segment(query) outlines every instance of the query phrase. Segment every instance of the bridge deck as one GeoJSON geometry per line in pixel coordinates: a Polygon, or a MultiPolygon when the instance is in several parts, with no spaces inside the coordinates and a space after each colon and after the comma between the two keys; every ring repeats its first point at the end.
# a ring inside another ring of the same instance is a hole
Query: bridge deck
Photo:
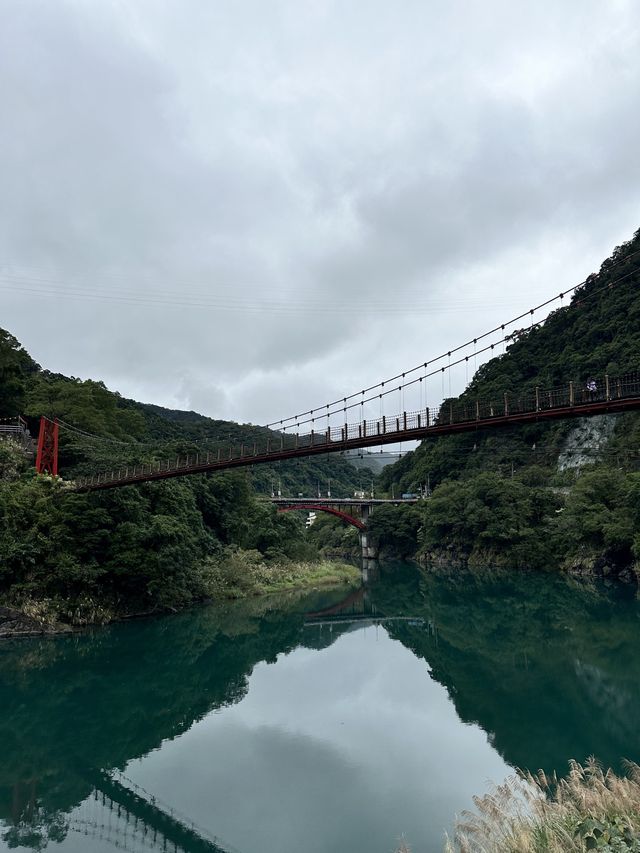
{"type": "Polygon", "coordinates": [[[364,498],[314,498],[316,497],[302,498],[269,497],[259,499],[274,504],[277,506],[299,506],[303,508],[310,504],[318,506],[354,507],[386,505],[399,505],[416,503],[420,501],[419,497],[413,498],[372,499],[364,498]]]}
{"type": "Polygon", "coordinates": [[[437,410],[427,409],[421,412],[405,413],[392,418],[382,418],[304,435],[281,433],[274,441],[280,446],[272,446],[274,439],[268,440],[266,448],[230,448],[225,456],[220,450],[215,458],[197,456],[193,459],[160,462],[98,474],[75,481],[77,491],[95,491],[127,485],[190,475],[223,471],[237,468],[407,441],[414,441],[489,428],[493,429],[513,425],[634,410],[640,409],[640,376],[637,372],[618,379],[605,378],[597,384],[601,392],[589,396],[583,391],[574,391],[573,383],[562,389],[545,390],[535,389],[520,396],[507,394],[499,401],[451,401],[437,410]]]}

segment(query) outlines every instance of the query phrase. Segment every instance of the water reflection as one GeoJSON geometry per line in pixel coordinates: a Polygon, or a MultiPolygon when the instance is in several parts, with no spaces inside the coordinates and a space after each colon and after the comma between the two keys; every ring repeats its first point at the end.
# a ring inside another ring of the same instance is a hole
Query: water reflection
{"type": "MultiPolygon", "coordinates": [[[[637,602],[581,588],[554,576],[420,573],[408,565],[383,568],[378,579],[351,593],[336,591],[211,607],[158,620],[120,625],[78,637],[10,643],[0,646],[0,837],[8,848],[44,849],[49,842],[64,842],[64,850],[153,849],[208,851],[232,849],[230,844],[201,829],[159,801],[157,788],[139,788],[120,772],[153,752],[139,767],[159,765],[176,747],[188,751],[190,739],[175,740],[216,710],[227,730],[216,742],[215,768],[208,768],[207,787],[217,772],[215,789],[222,798],[225,784],[248,789],[248,779],[234,772],[241,766],[256,777],[264,760],[263,793],[272,777],[284,791],[299,769],[300,780],[288,794],[320,836],[327,816],[311,814],[302,788],[313,767],[309,798],[318,787],[340,788],[340,798],[333,801],[335,838],[320,838],[318,849],[327,849],[348,831],[339,823],[340,802],[349,803],[349,811],[366,815],[366,802],[379,811],[374,790],[338,737],[312,740],[296,724],[326,697],[359,707],[357,667],[364,653],[348,638],[368,625],[378,625],[392,644],[366,653],[382,675],[411,661],[411,679],[393,684],[405,712],[424,713],[425,693],[412,688],[427,675],[446,689],[460,722],[481,727],[496,752],[511,766],[563,770],[571,756],[581,760],[592,754],[615,767],[623,756],[639,760],[638,724],[640,712],[639,611],[637,602]],[[270,719],[266,705],[281,699],[294,684],[309,700],[297,695],[286,728],[264,729],[270,719]],[[312,683],[301,688],[314,656],[342,639],[343,653],[324,659],[324,682],[312,698],[312,683]],[[252,671],[261,705],[242,703],[244,716],[229,716],[245,696],[252,671]],[[288,770],[281,779],[275,769],[279,763],[288,770]],[[263,730],[255,721],[264,713],[263,730]],[[279,659],[280,667],[263,667],[279,659]]],[[[380,708],[383,683],[370,711],[378,725],[365,748],[387,756],[386,738],[399,744],[403,737],[419,740],[420,718],[410,735],[380,708]]],[[[186,798],[190,815],[197,811],[198,784],[186,798]]],[[[402,788],[402,767],[388,767],[395,787],[402,788]]],[[[488,759],[474,740],[468,748],[477,751],[481,774],[488,759]]],[[[206,762],[194,740],[192,763],[206,762]]],[[[432,724],[452,727],[443,710],[432,724]]],[[[434,833],[433,849],[440,849],[441,823],[434,833]]],[[[363,830],[363,846],[348,849],[375,849],[363,830]]],[[[407,829],[412,817],[404,815],[399,830],[407,829]]],[[[417,766],[410,784],[419,785],[417,766]]],[[[497,762],[481,779],[501,768],[497,762]]],[[[434,708],[438,697],[428,693],[434,708]]]]}
{"type": "MultiPolygon", "coordinates": [[[[116,625],[93,633],[64,638],[9,642],[0,645],[0,819],[10,827],[1,837],[10,848],[22,845],[35,850],[44,849],[48,840],[60,841],[68,835],[69,823],[59,817],[95,795],[97,771],[105,783],[104,771],[124,768],[129,761],[158,747],[163,740],[176,738],[211,710],[240,702],[247,691],[247,678],[258,661],[275,661],[277,655],[297,647],[306,606],[325,606],[344,595],[339,590],[302,597],[296,595],[193,611],[170,618],[116,625]]],[[[197,850],[192,839],[188,851],[197,850]]],[[[104,783],[96,789],[104,794],[104,783]]]]}
{"type": "MultiPolygon", "coordinates": [[[[494,746],[511,766],[564,772],[570,757],[583,761],[593,753],[605,764],[619,768],[622,756],[637,761],[640,756],[640,656],[640,608],[637,600],[627,598],[624,590],[590,589],[552,574],[458,573],[422,576],[418,584],[423,614],[437,630],[437,642],[408,625],[390,625],[389,632],[428,663],[433,677],[447,688],[462,722],[478,723],[489,735],[494,746]]],[[[391,608],[402,589],[386,584],[379,589],[385,600],[378,605],[391,608]]]]}

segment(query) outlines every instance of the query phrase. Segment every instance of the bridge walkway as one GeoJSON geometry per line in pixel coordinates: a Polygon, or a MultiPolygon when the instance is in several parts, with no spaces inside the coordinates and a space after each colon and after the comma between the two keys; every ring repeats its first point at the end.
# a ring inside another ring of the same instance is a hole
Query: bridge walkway
{"type": "Polygon", "coordinates": [[[597,384],[599,391],[592,393],[576,389],[573,382],[562,388],[549,390],[535,388],[518,395],[505,392],[501,400],[451,401],[436,409],[428,408],[418,412],[403,413],[392,418],[382,417],[320,432],[313,431],[304,435],[281,432],[276,439],[268,438],[265,447],[229,447],[226,452],[219,450],[213,459],[211,453],[112,470],[77,479],[75,488],[79,491],[95,491],[139,483],[231,469],[387,444],[418,440],[484,429],[492,429],[521,424],[636,410],[640,408],[640,373],[636,372],[614,379],[606,375],[597,384]]]}

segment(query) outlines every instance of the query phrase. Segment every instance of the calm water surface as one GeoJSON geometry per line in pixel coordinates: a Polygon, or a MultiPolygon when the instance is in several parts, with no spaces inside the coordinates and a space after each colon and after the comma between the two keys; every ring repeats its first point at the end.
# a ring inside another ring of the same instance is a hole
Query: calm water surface
{"type": "Polygon", "coordinates": [[[590,591],[551,575],[425,574],[408,565],[383,566],[379,578],[353,594],[338,590],[205,608],[167,618],[119,625],[68,639],[15,641],[0,646],[0,850],[46,850],[64,853],[99,853],[112,850],[262,853],[390,853],[403,832],[416,853],[439,851],[456,812],[471,807],[471,798],[519,767],[565,770],[569,759],[594,755],[616,767],[624,756],[640,762],[640,605],[612,591],[590,591]]]}

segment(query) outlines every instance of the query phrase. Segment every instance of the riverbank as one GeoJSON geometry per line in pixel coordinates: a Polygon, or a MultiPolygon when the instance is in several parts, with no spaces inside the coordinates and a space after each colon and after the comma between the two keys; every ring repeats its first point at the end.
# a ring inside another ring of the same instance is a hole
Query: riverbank
{"type": "Polygon", "coordinates": [[[182,601],[148,609],[124,606],[122,602],[111,600],[97,600],[86,592],[73,599],[31,596],[0,604],[0,639],[65,634],[85,628],[133,618],[141,618],[179,611],[195,604],[259,597],[285,591],[317,589],[321,587],[358,586],[361,582],[360,570],[354,565],[326,560],[316,562],[288,561],[272,563],[263,560],[257,551],[231,550],[223,560],[206,562],[201,568],[199,580],[203,592],[198,600],[189,602],[182,601]]]}
{"type": "MultiPolygon", "coordinates": [[[[539,772],[535,775],[529,772],[510,777],[483,797],[474,797],[476,813],[466,813],[457,823],[454,841],[447,840],[443,853],[585,853],[590,850],[629,852],[640,851],[640,767],[629,761],[627,776],[618,776],[610,769],[604,771],[593,758],[583,766],[572,760],[568,776],[562,779],[539,772]]],[[[411,847],[403,838],[395,853],[411,853],[411,847]]]]}
{"type": "MultiPolygon", "coordinates": [[[[477,814],[468,814],[458,824],[455,841],[447,843],[444,853],[568,853],[592,850],[617,851],[640,851],[640,766],[628,762],[628,776],[618,776],[610,769],[605,771],[591,758],[584,766],[571,760],[568,777],[558,780],[555,775],[548,777],[541,771],[536,774],[526,773],[510,778],[485,796],[474,798],[477,814]]],[[[404,845],[397,852],[409,851],[404,845]]]]}
{"type": "MultiPolygon", "coordinates": [[[[560,565],[558,572],[587,584],[601,581],[607,584],[619,584],[639,590],[640,586],[640,564],[637,560],[630,564],[625,561],[617,561],[615,555],[591,551],[586,548],[578,548],[571,559],[567,558],[560,565]]],[[[488,566],[505,571],[548,571],[545,565],[518,565],[506,559],[495,550],[479,551],[472,553],[462,553],[452,548],[440,548],[416,554],[414,558],[426,571],[447,571],[451,569],[483,570],[488,566]]]]}

